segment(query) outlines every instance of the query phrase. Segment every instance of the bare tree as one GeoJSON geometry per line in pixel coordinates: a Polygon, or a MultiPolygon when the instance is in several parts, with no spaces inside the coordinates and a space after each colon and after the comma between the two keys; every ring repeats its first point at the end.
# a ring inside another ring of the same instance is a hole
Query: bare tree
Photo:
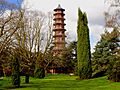
{"type": "Polygon", "coordinates": [[[16,31],[20,28],[20,24],[23,17],[23,10],[15,6],[15,4],[13,4],[9,3],[4,0],[1,0],[0,2],[1,6],[0,9],[1,7],[0,11],[1,9],[0,13],[1,11],[0,16],[0,53],[1,53],[3,49],[7,46],[8,46],[9,42],[10,43],[12,39],[12,37],[16,31]]]}
{"type": "Polygon", "coordinates": [[[1,54],[7,50],[9,50],[11,55],[15,56],[14,55],[14,53],[18,53],[16,54],[20,55],[21,65],[21,71],[27,70],[26,71],[26,75],[29,74],[31,68],[37,67],[41,67],[45,69],[46,69],[49,64],[51,61],[51,60],[46,58],[47,53],[52,42],[52,15],[51,13],[47,14],[47,15],[41,12],[37,11],[27,11],[26,9],[22,9],[15,6],[17,5],[8,5],[8,3],[4,0],[0,0],[0,5],[2,5],[2,7],[0,7],[1,12],[0,15],[0,58],[3,59],[4,55],[1,54]],[[8,6],[10,7],[8,10],[8,6]]]}
{"type": "MultiPolygon", "coordinates": [[[[43,67],[44,69],[45,65],[44,62],[46,62],[45,56],[51,44],[52,40],[52,21],[51,23],[52,17],[45,14],[39,11],[25,11],[25,13],[24,18],[22,22],[22,26],[21,30],[18,30],[15,34],[15,39],[14,46],[15,44],[16,48],[18,48],[17,52],[18,52],[22,59],[20,60],[22,60],[21,65],[21,71],[23,71],[25,70],[25,72],[28,72],[24,74],[28,75],[32,68],[33,70],[37,67],[43,67]]],[[[29,76],[26,76],[28,77],[28,80],[25,81],[28,81],[29,83],[29,76]]],[[[50,13],[49,15],[51,15],[50,13]]],[[[47,62],[48,64],[48,61],[47,62]]]]}
{"type": "Polygon", "coordinates": [[[112,28],[116,27],[120,27],[120,0],[105,0],[106,5],[107,3],[108,8],[106,12],[105,13],[105,17],[106,27],[112,27],[112,28]]]}
{"type": "Polygon", "coordinates": [[[14,39],[13,39],[15,32],[19,30],[21,27],[20,23],[21,23],[22,20],[24,15],[22,14],[24,14],[22,9],[14,4],[7,2],[9,1],[4,0],[0,0],[0,63],[1,61],[0,65],[1,63],[4,71],[4,68],[7,60],[4,59],[8,59],[5,55],[6,52],[8,57],[8,53],[11,54],[10,48],[12,47],[12,43],[14,39]]]}

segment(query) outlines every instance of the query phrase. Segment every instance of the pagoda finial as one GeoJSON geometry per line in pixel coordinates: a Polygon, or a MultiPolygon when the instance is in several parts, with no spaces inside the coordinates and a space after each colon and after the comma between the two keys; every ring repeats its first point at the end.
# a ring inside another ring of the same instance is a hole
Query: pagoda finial
{"type": "Polygon", "coordinates": [[[55,11],[59,10],[64,11],[66,10],[60,7],[62,6],[59,4],[58,3],[58,7],[55,9],[53,10],[55,11]]]}
{"type": "Polygon", "coordinates": [[[58,4],[58,8],[61,8],[61,6],[62,5],[58,4]]]}

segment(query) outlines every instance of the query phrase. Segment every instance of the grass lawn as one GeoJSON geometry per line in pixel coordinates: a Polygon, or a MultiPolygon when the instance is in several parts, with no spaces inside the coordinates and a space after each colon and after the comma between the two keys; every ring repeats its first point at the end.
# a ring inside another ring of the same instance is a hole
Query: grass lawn
{"type": "Polygon", "coordinates": [[[59,75],[49,75],[47,76],[43,79],[32,78],[31,76],[30,81],[30,83],[29,84],[25,84],[24,82],[24,78],[22,76],[21,81],[21,88],[13,88],[11,85],[11,81],[10,76],[8,79],[8,77],[6,78],[5,76],[3,80],[0,80],[0,90],[120,90],[120,83],[116,82],[118,83],[108,81],[107,79],[106,81],[106,77],[102,77],[93,79],[85,80],[76,80],[77,77],[76,76],[72,76],[61,74],[57,74],[59,75]]]}

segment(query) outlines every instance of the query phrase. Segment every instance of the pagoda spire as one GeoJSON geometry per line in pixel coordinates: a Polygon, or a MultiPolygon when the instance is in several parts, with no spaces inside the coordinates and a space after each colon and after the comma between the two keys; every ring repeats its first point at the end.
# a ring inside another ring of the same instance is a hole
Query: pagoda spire
{"type": "Polygon", "coordinates": [[[62,5],[58,4],[58,8],[61,8],[61,6],[62,5]]]}

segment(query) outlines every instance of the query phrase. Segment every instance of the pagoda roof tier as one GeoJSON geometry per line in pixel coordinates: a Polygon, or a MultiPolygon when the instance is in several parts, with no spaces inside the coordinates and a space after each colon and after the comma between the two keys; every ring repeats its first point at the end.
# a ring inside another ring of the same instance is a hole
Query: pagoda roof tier
{"type": "Polygon", "coordinates": [[[59,10],[64,11],[66,10],[62,8],[61,9],[60,3],[57,8],[53,10],[55,11],[59,10]]]}
{"type": "Polygon", "coordinates": [[[55,18],[57,17],[53,18],[54,21],[58,20],[62,20],[63,21],[67,19],[63,18],[55,18]]]}
{"type": "Polygon", "coordinates": [[[54,25],[64,25],[65,26],[67,24],[60,22],[56,22],[52,25],[56,26],[54,25]]]}
{"type": "Polygon", "coordinates": [[[54,28],[53,31],[66,31],[66,29],[60,28],[54,28]]]}
{"type": "Polygon", "coordinates": [[[64,16],[66,14],[59,12],[55,12],[54,15],[57,16],[55,15],[60,15],[64,16]]]}
{"type": "Polygon", "coordinates": [[[67,20],[65,18],[61,17],[56,17],[52,20],[67,20]]]}
{"type": "Polygon", "coordinates": [[[58,37],[67,37],[64,35],[54,35],[53,38],[58,37]]]}

